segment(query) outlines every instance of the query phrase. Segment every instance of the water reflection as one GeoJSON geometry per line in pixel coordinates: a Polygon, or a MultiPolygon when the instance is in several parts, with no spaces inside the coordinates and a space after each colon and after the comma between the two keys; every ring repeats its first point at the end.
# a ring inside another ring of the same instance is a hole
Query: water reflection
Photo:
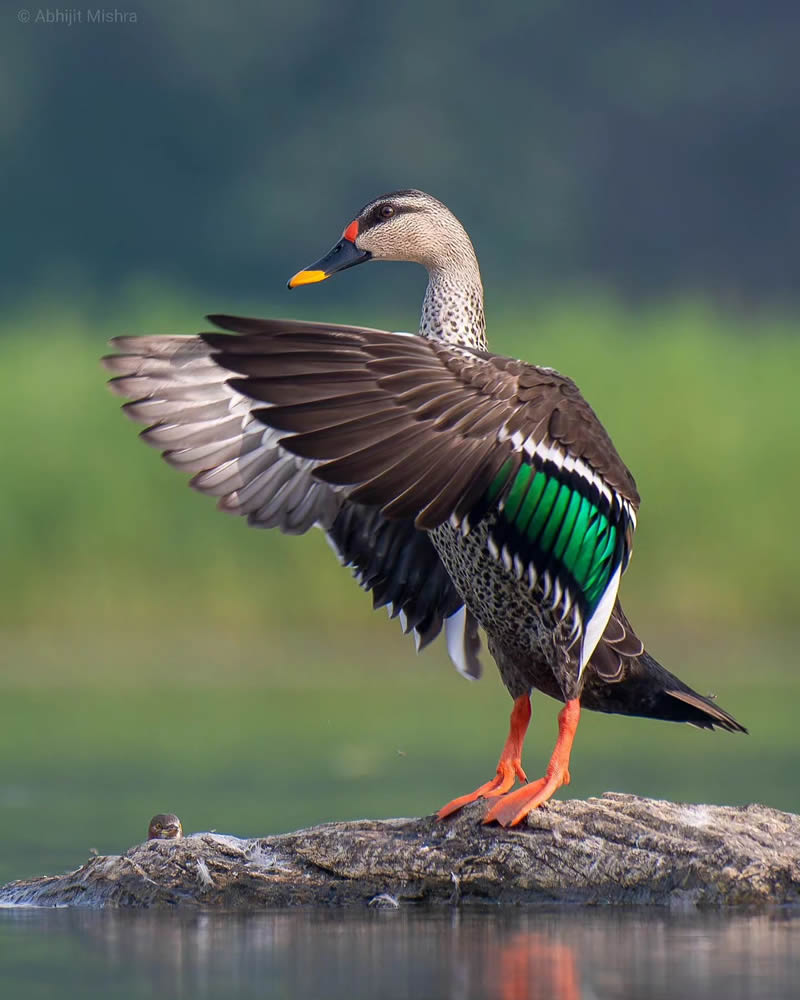
{"type": "Polygon", "coordinates": [[[560,1000],[579,1000],[581,993],[579,969],[574,948],[558,943],[545,934],[521,931],[513,934],[508,942],[499,944],[497,952],[486,954],[487,965],[483,978],[484,995],[504,1000],[526,1000],[534,989],[541,997],[554,997],[560,1000]]]}
{"type": "Polygon", "coordinates": [[[370,911],[366,913],[300,910],[245,917],[204,914],[0,910],[0,968],[13,996],[22,996],[34,969],[37,987],[49,982],[60,997],[106,995],[112,981],[115,997],[140,996],[154,990],[171,997],[246,997],[403,998],[518,1000],[590,1000],[604,998],[712,998],[795,997],[800,968],[800,913],[785,910],[751,915],[653,913],[639,910],[560,910],[555,911],[475,912],[370,911]]]}

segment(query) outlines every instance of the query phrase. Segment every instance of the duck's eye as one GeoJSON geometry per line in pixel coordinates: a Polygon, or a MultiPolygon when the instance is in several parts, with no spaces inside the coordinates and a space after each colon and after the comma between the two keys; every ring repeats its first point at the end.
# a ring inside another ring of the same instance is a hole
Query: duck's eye
{"type": "Polygon", "coordinates": [[[392,217],[397,213],[395,209],[392,205],[386,204],[380,208],[380,216],[385,219],[388,219],[392,217]]]}

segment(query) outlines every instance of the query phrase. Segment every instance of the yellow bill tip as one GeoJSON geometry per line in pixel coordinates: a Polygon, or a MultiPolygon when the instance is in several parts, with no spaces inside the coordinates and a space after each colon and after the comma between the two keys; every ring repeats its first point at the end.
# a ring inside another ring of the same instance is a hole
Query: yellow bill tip
{"type": "Polygon", "coordinates": [[[320,282],[326,279],[328,276],[325,271],[319,270],[302,270],[289,279],[288,286],[291,289],[303,285],[320,282]]]}

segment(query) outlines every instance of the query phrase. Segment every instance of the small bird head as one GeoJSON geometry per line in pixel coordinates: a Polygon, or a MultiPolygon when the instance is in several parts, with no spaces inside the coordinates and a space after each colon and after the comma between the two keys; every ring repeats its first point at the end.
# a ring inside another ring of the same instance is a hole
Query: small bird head
{"type": "Polygon", "coordinates": [[[175,814],[156,814],[149,823],[147,840],[159,840],[180,839],[183,833],[180,819],[175,814]]]}
{"type": "Polygon", "coordinates": [[[462,259],[466,262],[474,261],[474,250],[466,232],[446,206],[432,196],[417,190],[402,190],[380,196],[363,207],[354,220],[346,226],[339,242],[320,260],[294,275],[289,282],[289,288],[321,281],[340,271],[372,259],[409,261],[420,263],[429,270],[456,266],[462,259]]]}

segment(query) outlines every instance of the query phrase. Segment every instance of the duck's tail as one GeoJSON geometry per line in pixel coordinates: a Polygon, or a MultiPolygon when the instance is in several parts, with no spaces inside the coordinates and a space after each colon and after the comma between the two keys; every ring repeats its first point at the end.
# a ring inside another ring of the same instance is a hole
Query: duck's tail
{"type": "Polygon", "coordinates": [[[590,710],[688,723],[701,728],[712,729],[716,727],[732,732],[748,733],[746,729],[710,697],[699,694],[666,669],[645,650],[617,602],[606,630],[591,659],[581,698],[581,705],[590,710]]]}

